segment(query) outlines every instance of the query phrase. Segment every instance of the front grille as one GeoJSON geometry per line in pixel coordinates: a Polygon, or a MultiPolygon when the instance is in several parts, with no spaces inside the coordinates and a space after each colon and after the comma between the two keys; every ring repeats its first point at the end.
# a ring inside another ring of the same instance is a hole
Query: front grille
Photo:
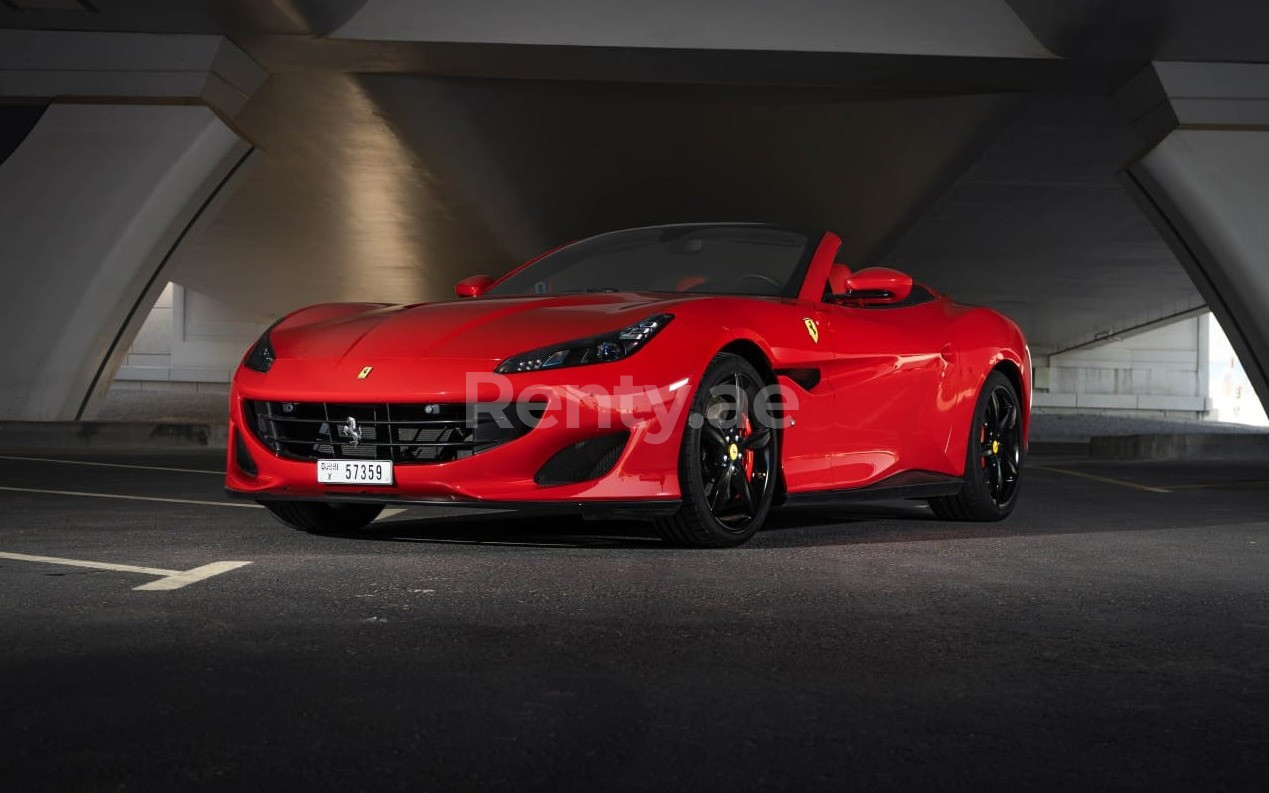
{"type": "Polygon", "coordinates": [[[424,403],[324,403],[244,401],[244,409],[256,437],[277,454],[294,459],[349,459],[386,460],[404,464],[446,462],[465,458],[522,436],[534,427],[541,416],[541,407],[522,410],[510,408],[499,414],[478,411],[466,404],[424,403]]]}

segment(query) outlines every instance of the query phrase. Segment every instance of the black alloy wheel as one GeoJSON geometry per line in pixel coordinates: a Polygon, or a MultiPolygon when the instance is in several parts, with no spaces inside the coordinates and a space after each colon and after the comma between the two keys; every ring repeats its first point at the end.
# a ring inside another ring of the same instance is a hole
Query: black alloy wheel
{"type": "Polygon", "coordinates": [[[668,543],[693,547],[728,547],[746,542],[762,525],[770,509],[775,491],[779,457],[779,433],[760,394],[767,385],[752,365],[738,355],[720,354],[713,359],[694,398],[680,454],[679,474],[683,505],[675,515],[657,522],[658,531],[668,543]]]}
{"type": "Polygon", "coordinates": [[[1013,384],[1000,371],[993,371],[988,377],[981,391],[976,407],[968,444],[964,485],[958,495],[931,499],[929,503],[939,518],[958,520],[991,521],[1003,519],[1014,509],[1019,489],[1024,452],[1022,440],[1022,419],[1020,402],[1013,384]]]}
{"type": "Polygon", "coordinates": [[[1018,486],[1021,462],[1021,423],[1019,419],[1020,411],[1011,387],[996,385],[989,395],[980,431],[979,454],[982,466],[985,472],[991,498],[999,507],[1010,503],[1018,486]]]}

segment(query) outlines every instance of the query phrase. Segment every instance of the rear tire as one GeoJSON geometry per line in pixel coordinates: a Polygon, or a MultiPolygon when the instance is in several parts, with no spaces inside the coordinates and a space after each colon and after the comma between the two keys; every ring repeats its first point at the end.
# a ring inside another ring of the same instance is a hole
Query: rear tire
{"type": "Polygon", "coordinates": [[[929,504],[937,517],[947,520],[972,521],[1000,521],[1011,513],[1017,501],[1023,460],[1021,406],[1016,391],[1008,378],[998,370],[989,374],[979,395],[970,431],[963,487],[957,495],[930,499],[929,504]]]}
{"type": "Polygon", "coordinates": [[[352,503],[289,501],[260,501],[279,521],[293,528],[319,535],[338,535],[356,533],[365,529],[383,510],[383,505],[352,503]]]}
{"type": "Polygon", "coordinates": [[[749,540],[763,524],[773,502],[779,465],[779,431],[765,423],[755,397],[767,385],[752,365],[740,356],[721,352],[714,358],[703,377],[692,404],[679,455],[679,480],[683,503],[674,515],[655,521],[656,530],[667,543],[683,547],[714,548],[737,546],[749,540]]]}

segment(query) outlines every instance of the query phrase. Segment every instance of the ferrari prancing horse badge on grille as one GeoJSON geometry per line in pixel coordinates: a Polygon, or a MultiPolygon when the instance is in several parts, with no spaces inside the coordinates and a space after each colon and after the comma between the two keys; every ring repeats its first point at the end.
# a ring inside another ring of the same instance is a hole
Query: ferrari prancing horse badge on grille
{"type": "Polygon", "coordinates": [[[804,323],[809,334],[813,341],[813,342],[818,343],[819,335],[818,325],[815,319],[809,318],[805,318],[804,323]]]}
{"type": "Polygon", "coordinates": [[[366,379],[370,374],[373,368],[372,366],[365,366],[360,372],[357,377],[357,379],[362,380],[366,379]]]}

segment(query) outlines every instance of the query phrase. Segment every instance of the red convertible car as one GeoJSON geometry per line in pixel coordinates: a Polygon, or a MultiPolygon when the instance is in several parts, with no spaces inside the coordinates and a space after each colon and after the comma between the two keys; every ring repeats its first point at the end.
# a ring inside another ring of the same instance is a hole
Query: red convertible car
{"type": "Polygon", "coordinates": [[[841,240],[835,234],[762,224],[680,224],[615,231],[560,247],[499,278],[476,276],[458,283],[455,301],[409,305],[329,303],[298,310],[273,324],[247,353],[233,380],[227,490],[258,501],[291,526],[320,533],[352,532],[368,527],[385,505],[435,504],[576,511],[590,518],[651,518],[664,540],[680,545],[717,547],[741,544],[758,530],[774,506],[856,499],[925,498],[940,518],[998,521],[1015,507],[1029,421],[1031,366],[1023,335],[1013,322],[992,310],[955,303],[894,270],[874,266],[854,272],[837,260],[841,240]]]}

